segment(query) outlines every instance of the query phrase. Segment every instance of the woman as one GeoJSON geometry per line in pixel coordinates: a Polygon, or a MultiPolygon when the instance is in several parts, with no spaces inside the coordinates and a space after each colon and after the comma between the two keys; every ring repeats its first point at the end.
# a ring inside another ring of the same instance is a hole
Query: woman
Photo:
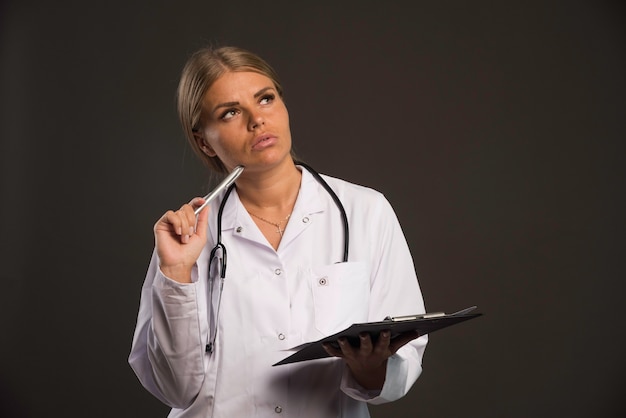
{"type": "Polygon", "coordinates": [[[386,331],[373,340],[364,334],[358,347],[340,339],[338,346],[326,346],[328,358],[272,367],[303,344],[323,338],[354,323],[380,320],[389,315],[406,315],[424,312],[424,305],[408,247],[396,217],[387,200],[377,191],[326,176],[322,176],[345,208],[349,229],[349,257],[344,261],[344,226],[339,207],[319,180],[304,166],[294,162],[289,119],[281,86],[273,69],[258,56],[235,47],[199,50],[187,61],[178,87],[178,113],[191,146],[212,170],[225,174],[239,165],[246,167],[234,186],[195,215],[194,211],[205,202],[199,197],[175,211],[168,211],[154,224],[155,250],[142,291],[139,313],[129,363],[146,389],[172,408],[170,417],[258,417],[279,414],[294,417],[369,417],[367,405],[392,401],[405,395],[421,372],[421,361],[427,338],[411,333],[391,339],[386,331]]]}

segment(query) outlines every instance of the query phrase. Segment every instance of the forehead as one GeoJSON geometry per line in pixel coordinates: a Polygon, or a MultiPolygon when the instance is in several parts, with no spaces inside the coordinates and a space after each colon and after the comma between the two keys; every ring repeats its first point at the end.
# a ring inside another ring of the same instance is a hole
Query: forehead
{"type": "Polygon", "coordinates": [[[237,101],[247,97],[252,97],[259,91],[267,87],[275,88],[274,84],[271,79],[264,75],[255,72],[248,71],[244,72],[227,72],[222,75],[214,82],[205,95],[205,102],[237,101]]]}

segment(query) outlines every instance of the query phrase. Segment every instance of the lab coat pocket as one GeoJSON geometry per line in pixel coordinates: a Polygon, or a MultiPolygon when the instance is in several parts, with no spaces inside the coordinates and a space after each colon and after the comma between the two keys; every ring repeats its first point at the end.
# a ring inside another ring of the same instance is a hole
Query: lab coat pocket
{"type": "Polygon", "coordinates": [[[339,331],[354,323],[366,322],[368,318],[370,289],[369,266],[364,262],[348,262],[334,264],[312,269],[311,281],[315,315],[315,326],[323,335],[329,335],[339,331]]]}

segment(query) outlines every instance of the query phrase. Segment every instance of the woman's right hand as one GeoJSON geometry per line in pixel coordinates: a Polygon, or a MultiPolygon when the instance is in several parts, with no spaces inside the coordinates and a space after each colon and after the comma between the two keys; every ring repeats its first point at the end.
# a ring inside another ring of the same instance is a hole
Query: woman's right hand
{"type": "Polygon", "coordinates": [[[192,269],[206,242],[207,236],[208,214],[209,210],[207,205],[198,215],[196,221],[194,210],[204,204],[204,199],[199,197],[194,199],[188,204],[184,204],[179,210],[166,212],[154,225],[154,230],[156,251],[160,262],[159,266],[164,275],[173,280],[183,283],[190,283],[192,269]]]}

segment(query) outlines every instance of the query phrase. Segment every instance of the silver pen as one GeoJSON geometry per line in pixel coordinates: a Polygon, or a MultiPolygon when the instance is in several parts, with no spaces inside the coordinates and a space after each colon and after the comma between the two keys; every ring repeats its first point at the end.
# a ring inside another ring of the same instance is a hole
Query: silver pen
{"type": "Polygon", "coordinates": [[[234,168],[228,176],[217,186],[208,194],[204,197],[205,203],[193,211],[196,215],[208,204],[223,190],[231,185],[239,176],[243,171],[244,167],[240,165],[234,168]]]}

